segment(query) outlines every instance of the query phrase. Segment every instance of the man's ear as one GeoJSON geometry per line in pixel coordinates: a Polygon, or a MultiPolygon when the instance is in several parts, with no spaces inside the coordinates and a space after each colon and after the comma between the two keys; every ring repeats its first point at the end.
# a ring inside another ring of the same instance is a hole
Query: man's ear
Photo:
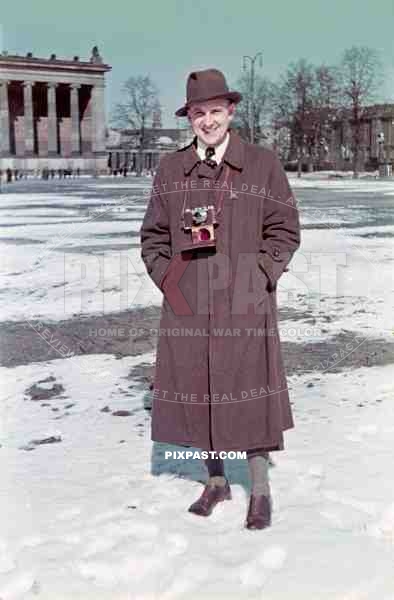
{"type": "Polygon", "coordinates": [[[234,118],[235,114],[235,103],[231,102],[228,107],[228,111],[230,120],[232,120],[234,118]]]}

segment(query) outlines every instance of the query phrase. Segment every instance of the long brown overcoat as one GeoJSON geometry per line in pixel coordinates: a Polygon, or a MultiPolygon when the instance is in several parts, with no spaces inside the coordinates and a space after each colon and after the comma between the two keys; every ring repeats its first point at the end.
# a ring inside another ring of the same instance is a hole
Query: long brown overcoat
{"type": "Polygon", "coordinates": [[[276,290],[278,281],[300,244],[299,217],[295,199],[280,161],[274,151],[244,142],[235,131],[230,130],[230,141],[219,167],[212,168],[200,161],[194,143],[165,156],[160,162],[141,229],[141,255],[151,279],[163,292],[152,405],[152,440],[211,450],[284,449],[283,431],[294,427],[281,351],[277,320],[276,290]],[[189,250],[191,235],[183,226],[183,209],[215,204],[217,208],[216,249],[189,250]]]}

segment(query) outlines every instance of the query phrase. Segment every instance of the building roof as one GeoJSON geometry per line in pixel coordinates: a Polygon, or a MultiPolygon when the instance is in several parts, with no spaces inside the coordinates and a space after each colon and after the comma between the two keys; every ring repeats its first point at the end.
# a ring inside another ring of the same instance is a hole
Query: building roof
{"type": "Polygon", "coordinates": [[[57,58],[56,54],[52,54],[49,58],[39,57],[35,57],[30,51],[24,56],[16,54],[9,54],[4,50],[0,55],[0,73],[4,69],[6,74],[7,69],[17,70],[42,69],[56,71],[95,73],[102,73],[111,70],[111,66],[103,62],[98,50],[97,46],[92,48],[92,53],[90,59],[85,61],[76,56],[72,59],[57,58]]]}

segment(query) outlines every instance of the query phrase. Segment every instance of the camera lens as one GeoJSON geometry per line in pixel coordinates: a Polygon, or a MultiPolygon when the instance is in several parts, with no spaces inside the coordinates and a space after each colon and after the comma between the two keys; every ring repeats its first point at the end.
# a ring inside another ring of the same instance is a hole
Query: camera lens
{"type": "Polygon", "coordinates": [[[206,208],[195,208],[193,212],[193,220],[195,224],[200,224],[205,222],[207,218],[208,213],[206,208]]]}

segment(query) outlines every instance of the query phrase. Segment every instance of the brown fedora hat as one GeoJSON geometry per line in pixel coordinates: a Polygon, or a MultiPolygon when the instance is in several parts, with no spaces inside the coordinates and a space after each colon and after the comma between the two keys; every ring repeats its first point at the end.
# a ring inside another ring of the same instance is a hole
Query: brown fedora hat
{"type": "Polygon", "coordinates": [[[230,91],[228,87],[224,76],[222,72],[216,69],[206,69],[208,70],[196,71],[189,74],[187,85],[186,103],[174,113],[180,117],[187,116],[187,111],[190,104],[194,102],[202,102],[213,99],[220,98],[227,98],[235,103],[241,102],[242,96],[238,91],[230,91]]]}

